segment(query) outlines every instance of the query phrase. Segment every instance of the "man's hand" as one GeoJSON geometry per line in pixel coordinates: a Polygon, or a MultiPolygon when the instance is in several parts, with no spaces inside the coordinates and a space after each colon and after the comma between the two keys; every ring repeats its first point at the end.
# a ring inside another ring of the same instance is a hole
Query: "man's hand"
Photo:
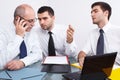
{"type": "Polygon", "coordinates": [[[22,18],[21,20],[20,17],[18,17],[15,22],[16,32],[16,34],[22,37],[24,37],[24,35],[26,31],[26,29],[29,27],[27,26],[24,27],[25,24],[27,24],[26,21],[25,22],[22,18]]]}
{"type": "Polygon", "coordinates": [[[80,51],[78,55],[78,60],[81,67],[83,67],[84,59],[86,55],[85,52],[81,51],[80,51]]]}
{"type": "Polygon", "coordinates": [[[67,30],[67,43],[72,43],[73,39],[74,30],[70,24],[69,27],[67,30]]]}
{"type": "Polygon", "coordinates": [[[82,68],[83,67],[84,59],[84,57],[82,58],[77,59],[79,60],[79,64],[82,68]]]}
{"type": "Polygon", "coordinates": [[[17,70],[23,68],[25,65],[22,61],[18,60],[13,60],[9,62],[8,62],[5,67],[6,69],[13,70],[17,70]]]}

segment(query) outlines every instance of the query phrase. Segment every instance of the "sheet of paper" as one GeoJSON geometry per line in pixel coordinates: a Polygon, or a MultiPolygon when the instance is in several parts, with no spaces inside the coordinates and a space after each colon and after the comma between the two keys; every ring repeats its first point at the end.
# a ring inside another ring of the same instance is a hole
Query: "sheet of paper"
{"type": "Polygon", "coordinates": [[[66,56],[47,56],[42,63],[45,64],[68,64],[68,57],[66,56]]]}

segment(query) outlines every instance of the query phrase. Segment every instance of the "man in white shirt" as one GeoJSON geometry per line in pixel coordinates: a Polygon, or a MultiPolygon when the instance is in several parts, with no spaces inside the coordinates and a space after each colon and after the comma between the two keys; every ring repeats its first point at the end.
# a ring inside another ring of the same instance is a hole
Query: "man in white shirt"
{"type": "Polygon", "coordinates": [[[55,53],[54,55],[65,55],[69,57],[73,57],[76,56],[76,46],[73,38],[74,32],[74,30],[70,24],[69,27],[64,26],[62,25],[58,25],[54,24],[55,19],[54,12],[52,8],[48,6],[41,6],[43,7],[39,8],[38,12],[37,16],[38,14],[38,18],[40,26],[40,27],[37,28],[35,32],[36,32],[39,38],[39,41],[44,54],[44,57],[49,55],[49,51],[50,52],[48,47],[49,45],[48,46],[49,38],[49,31],[52,35],[54,43],[55,53]]]}
{"type": "Polygon", "coordinates": [[[109,4],[104,2],[96,2],[92,4],[91,9],[92,7],[91,15],[93,23],[93,24],[97,24],[98,26],[98,28],[92,30],[84,47],[79,53],[78,55],[78,59],[81,66],[83,66],[84,58],[87,55],[94,55],[98,54],[97,49],[98,49],[97,46],[98,41],[100,34],[99,30],[103,30],[104,45],[103,49],[102,46],[100,51],[101,51],[103,50],[104,51],[100,53],[105,53],[118,52],[116,60],[115,59],[115,64],[120,65],[120,27],[116,26],[110,24],[109,19],[111,15],[111,8],[109,4]]]}
{"type": "Polygon", "coordinates": [[[21,4],[23,5],[19,5],[15,10],[14,15],[14,19],[13,23],[15,24],[9,25],[10,27],[6,26],[8,27],[4,27],[1,29],[0,36],[0,69],[4,69],[15,70],[23,68],[25,66],[31,65],[32,64],[36,62],[41,59],[42,59],[42,52],[38,44],[39,44],[37,37],[37,36],[34,35],[31,29],[33,28],[35,21],[35,13],[33,9],[30,5],[25,4],[21,4]],[[23,54],[23,50],[24,48],[24,54],[26,55],[21,54],[22,52],[23,54]],[[22,46],[23,44],[22,44],[24,41],[24,47],[22,46]],[[23,49],[21,49],[22,47],[23,49]]]}

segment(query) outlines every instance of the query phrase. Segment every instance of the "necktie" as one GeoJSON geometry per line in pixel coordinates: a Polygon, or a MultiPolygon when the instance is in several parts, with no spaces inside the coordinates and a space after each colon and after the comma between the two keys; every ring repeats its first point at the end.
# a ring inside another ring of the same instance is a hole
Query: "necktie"
{"type": "Polygon", "coordinates": [[[101,28],[99,32],[100,32],[100,34],[97,45],[97,49],[96,53],[97,55],[105,53],[104,52],[104,38],[103,34],[104,32],[101,28]]]}
{"type": "Polygon", "coordinates": [[[23,40],[20,46],[20,59],[25,57],[26,55],[27,57],[27,51],[26,46],[24,40],[23,40]]]}
{"type": "Polygon", "coordinates": [[[56,56],[55,51],[54,43],[52,35],[52,32],[47,32],[49,33],[49,37],[48,48],[48,52],[49,56],[56,56]]]}

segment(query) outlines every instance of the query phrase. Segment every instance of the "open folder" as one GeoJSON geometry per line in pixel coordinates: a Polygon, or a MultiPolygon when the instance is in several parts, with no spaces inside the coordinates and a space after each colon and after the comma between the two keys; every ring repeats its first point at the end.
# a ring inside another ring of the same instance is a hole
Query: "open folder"
{"type": "Polygon", "coordinates": [[[43,60],[42,65],[43,67],[41,71],[43,72],[47,72],[60,73],[64,73],[71,72],[71,69],[70,64],[68,60],[68,57],[66,56],[49,56],[47,57],[43,60]]]}
{"type": "Polygon", "coordinates": [[[112,71],[112,72],[109,78],[112,80],[120,80],[120,68],[118,68],[113,70],[112,71]]]}
{"type": "Polygon", "coordinates": [[[2,80],[6,79],[7,80],[7,79],[16,80],[41,80],[46,74],[46,72],[40,72],[40,69],[32,68],[23,68],[23,69],[12,71],[6,70],[1,73],[0,71],[0,74],[2,74],[0,77],[2,80]],[[2,77],[3,76],[5,77],[2,77]]]}

